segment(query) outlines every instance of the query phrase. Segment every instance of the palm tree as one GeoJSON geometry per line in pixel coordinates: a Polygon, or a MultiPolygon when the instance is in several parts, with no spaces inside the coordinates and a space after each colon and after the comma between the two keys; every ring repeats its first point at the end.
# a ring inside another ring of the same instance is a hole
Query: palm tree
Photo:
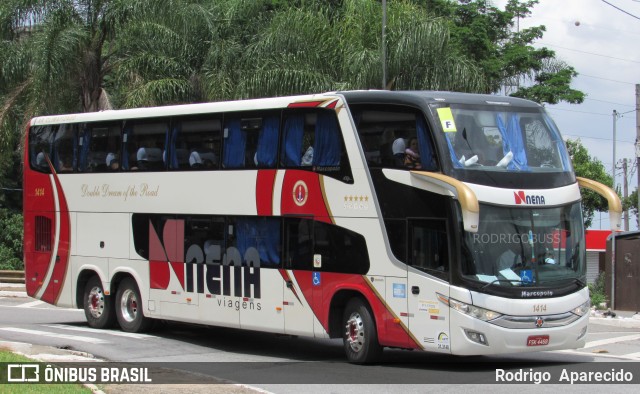
{"type": "Polygon", "coordinates": [[[4,0],[0,6],[0,134],[5,142],[30,116],[59,113],[95,111],[112,108],[112,100],[124,107],[191,101],[199,98],[197,71],[206,52],[212,29],[206,1],[172,0],[141,0],[133,2],[125,0],[4,0]]]}
{"type": "MultiPolygon", "coordinates": [[[[264,7],[236,7],[237,14],[226,13],[222,18],[233,22],[232,27],[219,31],[220,39],[212,45],[204,65],[204,78],[208,99],[260,97],[344,89],[364,89],[381,88],[382,70],[381,55],[381,4],[373,0],[345,0],[329,3],[308,1],[294,6],[283,6],[275,12],[265,17],[264,7]],[[258,34],[254,34],[249,40],[241,27],[243,20],[250,20],[252,26],[259,26],[258,34]]],[[[413,2],[400,0],[389,3],[389,22],[387,30],[389,89],[439,89],[469,91],[485,91],[482,74],[475,65],[450,48],[446,23],[430,16],[424,9],[413,2]]],[[[237,5],[247,4],[242,0],[226,0],[237,5]]]]}

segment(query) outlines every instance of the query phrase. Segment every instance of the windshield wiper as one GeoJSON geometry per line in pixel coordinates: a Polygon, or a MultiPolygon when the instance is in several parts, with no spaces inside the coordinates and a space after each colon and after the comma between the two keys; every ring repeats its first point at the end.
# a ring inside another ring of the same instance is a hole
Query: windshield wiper
{"type": "Polygon", "coordinates": [[[481,290],[483,290],[491,285],[492,285],[497,282],[497,283],[506,282],[513,283],[513,282],[522,284],[526,284],[530,282],[523,282],[522,280],[510,279],[497,279],[490,282],[481,287],[481,290]]]}
{"type": "Polygon", "coordinates": [[[575,278],[571,277],[573,278],[569,278],[550,280],[546,280],[543,282],[545,285],[549,283],[553,283],[558,282],[570,280],[582,287],[584,287],[588,285],[583,281],[578,278],[575,278]]]}

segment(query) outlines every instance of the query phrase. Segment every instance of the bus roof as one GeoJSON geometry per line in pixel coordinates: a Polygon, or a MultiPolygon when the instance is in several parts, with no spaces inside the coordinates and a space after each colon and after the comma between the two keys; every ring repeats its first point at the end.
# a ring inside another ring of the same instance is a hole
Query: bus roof
{"type": "Polygon", "coordinates": [[[394,102],[416,106],[435,103],[484,104],[515,105],[523,107],[540,107],[538,103],[518,98],[481,94],[434,91],[397,91],[375,90],[364,90],[360,91],[349,91],[331,92],[319,94],[243,100],[175,105],[94,112],[34,117],[29,125],[43,125],[50,124],[96,122],[105,121],[203,114],[219,112],[228,112],[246,110],[263,110],[283,108],[294,102],[318,100],[326,100],[332,97],[344,96],[348,103],[385,103],[394,102]]]}
{"type": "Polygon", "coordinates": [[[387,103],[391,100],[417,104],[446,103],[470,104],[483,105],[489,104],[508,105],[515,105],[521,107],[541,107],[539,104],[532,101],[513,97],[482,94],[440,91],[398,91],[371,90],[367,91],[350,91],[340,92],[346,99],[348,103],[387,103]]]}

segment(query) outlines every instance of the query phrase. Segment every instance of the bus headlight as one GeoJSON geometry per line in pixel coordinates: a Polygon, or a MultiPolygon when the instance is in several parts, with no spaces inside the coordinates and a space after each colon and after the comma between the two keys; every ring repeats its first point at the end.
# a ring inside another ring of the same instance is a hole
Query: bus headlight
{"type": "Polygon", "coordinates": [[[437,294],[439,300],[447,304],[452,308],[462,313],[478,319],[484,321],[488,321],[493,320],[503,315],[497,312],[472,305],[464,303],[460,301],[444,296],[441,294],[437,294]]]}
{"type": "Polygon", "coordinates": [[[590,308],[590,300],[587,300],[586,302],[579,306],[573,309],[571,312],[575,314],[575,315],[582,316],[589,312],[590,308]]]}

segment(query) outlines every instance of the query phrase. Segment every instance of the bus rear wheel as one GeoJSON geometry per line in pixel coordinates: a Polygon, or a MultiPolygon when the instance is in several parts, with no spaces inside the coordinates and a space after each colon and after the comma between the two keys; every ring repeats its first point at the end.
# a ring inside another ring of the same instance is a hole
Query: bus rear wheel
{"type": "Polygon", "coordinates": [[[117,291],[116,300],[116,314],[118,322],[123,331],[128,332],[146,332],[151,326],[152,320],[144,316],[142,310],[142,302],[137,284],[132,278],[126,278],[121,281],[117,291]]]}
{"type": "Polygon", "coordinates": [[[354,363],[368,363],[375,362],[379,357],[382,351],[377,338],[377,332],[373,316],[367,305],[360,298],[355,298],[349,301],[345,309],[343,318],[345,330],[343,341],[345,351],[348,361],[354,363]]]}
{"type": "Polygon", "coordinates": [[[96,276],[92,276],[86,284],[84,291],[84,310],[87,321],[90,327],[100,329],[109,328],[113,326],[115,322],[114,310],[111,297],[105,295],[101,280],[96,276]]]}

